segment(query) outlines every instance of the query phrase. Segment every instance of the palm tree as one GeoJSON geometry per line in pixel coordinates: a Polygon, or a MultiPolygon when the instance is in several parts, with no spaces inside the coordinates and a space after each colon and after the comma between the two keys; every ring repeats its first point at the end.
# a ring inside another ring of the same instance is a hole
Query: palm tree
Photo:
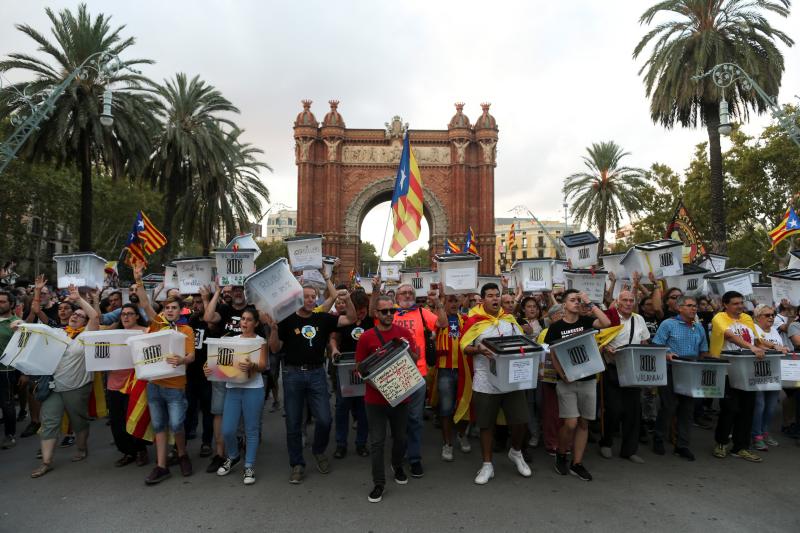
{"type": "MultiPolygon", "coordinates": [[[[116,176],[123,174],[134,175],[150,154],[150,137],[157,124],[152,112],[154,101],[142,89],[149,81],[131,68],[153,62],[145,59],[121,60],[118,71],[103,78],[89,68],[75,78],[55,104],[55,108],[32,135],[21,153],[26,159],[54,161],[58,164],[75,164],[81,173],[79,248],[84,251],[92,250],[92,222],[93,200],[92,173],[93,167],[116,176]],[[112,127],[103,127],[100,122],[101,97],[107,86],[115,85],[112,112],[114,119],[112,127]]],[[[104,52],[118,57],[136,42],[132,37],[123,39],[120,34],[124,27],[110,28],[110,17],[100,14],[93,18],[82,3],[75,14],[65,8],[56,15],[49,7],[45,11],[52,24],[53,42],[28,25],[16,25],[17,29],[34,40],[40,51],[49,56],[50,62],[24,53],[13,53],[0,63],[0,72],[16,69],[28,71],[34,78],[8,87],[0,93],[0,118],[25,111],[27,104],[18,98],[19,93],[27,90],[28,94],[44,94],[64,81],[90,56],[104,52]]]]}
{"type": "Polygon", "coordinates": [[[638,168],[619,166],[620,160],[629,154],[614,142],[593,143],[587,150],[588,156],[583,157],[584,163],[589,171],[572,174],[565,179],[563,191],[567,198],[574,201],[572,210],[577,223],[586,223],[589,227],[597,228],[601,253],[604,248],[606,230],[617,230],[624,211],[629,215],[638,213],[642,208],[641,200],[638,195],[646,187],[645,171],[638,168]]]}
{"type": "Polygon", "coordinates": [[[229,147],[230,158],[224,162],[220,172],[203,174],[195,177],[190,194],[184,194],[178,204],[176,216],[185,234],[197,237],[202,247],[203,254],[207,255],[212,247],[222,242],[223,231],[227,234],[227,238],[247,229],[248,221],[261,218],[262,202],[269,202],[269,192],[257,173],[260,169],[272,170],[267,164],[260,162],[257,158],[263,151],[239,140],[242,130],[235,129],[226,135],[225,140],[229,147]]]}
{"type": "Polygon", "coordinates": [[[766,110],[766,104],[752,91],[737,83],[724,95],[709,77],[697,82],[691,77],[706,72],[719,63],[732,62],[743,68],[771,95],[777,95],[784,69],[784,59],[775,41],[791,46],[793,42],[786,34],[772,27],[765,17],[767,13],[788,17],[791,0],[666,0],[652,6],[640,17],[640,23],[650,25],[656,16],[664,13],[675,17],[658,25],[643,36],[633,53],[634,60],[652,43],[651,53],[639,73],[644,75],[646,93],[651,99],[651,119],[669,129],[677,123],[684,127],[694,127],[704,123],[708,131],[712,205],[711,244],[712,250],[723,254],[727,245],[723,185],[722,157],[719,134],[719,101],[724,98],[731,103],[731,114],[747,119],[750,108],[760,114],[766,110]]]}
{"type": "Polygon", "coordinates": [[[225,164],[236,155],[226,137],[223,126],[236,130],[236,125],[223,114],[228,113],[239,113],[238,109],[216,89],[196,76],[189,81],[184,73],[178,73],[173,81],[165,81],[164,85],[157,88],[158,95],[162,98],[166,110],[164,123],[156,140],[154,153],[145,175],[154,186],[165,192],[164,217],[164,231],[168,241],[162,250],[164,259],[169,259],[174,238],[178,233],[175,219],[179,202],[184,196],[202,190],[195,182],[198,176],[205,177],[223,176],[225,164]]]}

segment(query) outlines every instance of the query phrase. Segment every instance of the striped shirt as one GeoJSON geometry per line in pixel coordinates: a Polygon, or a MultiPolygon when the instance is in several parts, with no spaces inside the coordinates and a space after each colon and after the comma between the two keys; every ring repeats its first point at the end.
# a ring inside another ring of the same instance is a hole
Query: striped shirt
{"type": "Polygon", "coordinates": [[[458,314],[456,315],[448,315],[448,320],[449,324],[447,328],[439,328],[437,332],[436,344],[438,363],[438,368],[458,369],[462,351],[460,345],[460,339],[462,332],[464,321],[464,315],[458,314]]]}

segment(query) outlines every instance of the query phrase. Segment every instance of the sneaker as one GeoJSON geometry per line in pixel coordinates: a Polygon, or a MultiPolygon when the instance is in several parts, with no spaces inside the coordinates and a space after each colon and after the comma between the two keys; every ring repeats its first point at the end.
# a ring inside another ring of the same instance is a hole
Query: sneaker
{"type": "Polygon", "coordinates": [[[532,447],[533,448],[537,448],[539,444],[539,437],[538,435],[535,435],[531,436],[528,442],[528,446],[532,447]]]}
{"type": "Polygon", "coordinates": [[[213,473],[217,472],[224,463],[226,459],[218,455],[214,455],[211,461],[206,470],[207,473],[213,473]]]}
{"type": "Polygon", "coordinates": [[[765,440],[766,444],[770,447],[775,447],[779,446],[779,442],[777,441],[768,434],[765,434],[765,440]]]}
{"type": "Polygon", "coordinates": [[[657,455],[665,455],[665,448],[663,440],[657,438],[653,440],[653,452],[657,455]]]}
{"type": "Polygon", "coordinates": [[[203,444],[202,444],[200,449],[199,456],[202,458],[210,457],[212,455],[213,451],[210,445],[205,443],[203,444]]]}
{"type": "Polygon", "coordinates": [[[358,456],[363,457],[368,457],[370,454],[369,450],[366,445],[356,445],[356,452],[358,456]]]}
{"type": "Polygon", "coordinates": [[[346,448],[338,445],[333,455],[333,457],[337,459],[341,459],[345,457],[347,453],[347,449],[346,448]]]}
{"type": "Polygon", "coordinates": [[[394,480],[397,484],[404,485],[408,483],[408,478],[403,469],[401,465],[396,467],[392,466],[392,470],[394,475],[394,480]]]}
{"type": "Polygon", "coordinates": [[[453,453],[453,446],[445,444],[442,447],[441,456],[444,461],[451,462],[454,460],[453,453]]]}
{"type": "Polygon", "coordinates": [[[768,446],[764,439],[763,435],[759,435],[754,438],[753,447],[758,451],[764,452],[768,451],[768,446]]]}
{"type": "Polygon", "coordinates": [[[688,448],[682,447],[680,448],[675,448],[673,454],[677,456],[682,457],[686,459],[691,462],[695,460],[695,456],[688,448]]]}
{"type": "Polygon", "coordinates": [[[59,445],[60,448],[65,448],[73,446],[75,443],[75,436],[73,435],[66,435],[64,437],[59,445]]]}
{"type": "Polygon", "coordinates": [[[222,465],[218,468],[217,473],[218,476],[224,476],[230,473],[233,468],[240,462],[240,457],[236,457],[234,460],[229,457],[227,457],[224,461],[222,465]]]}
{"type": "Polygon", "coordinates": [[[717,443],[719,444],[716,444],[713,451],[712,450],[712,455],[717,458],[723,458],[727,457],[728,453],[726,445],[721,444],[717,443]]]}
{"type": "Polygon", "coordinates": [[[156,466],[147,477],[144,482],[148,485],[154,485],[159,483],[171,476],[169,469],[156,466]]]}
{"type": "Polygon", "coordinates": [[[136,457],[136,463],[139,467],[147,465],[149,462],[149,454],[146,448],[144,450],[137,452],[136,457]]]}
{"type": "Polygon", "coordinates": [[[555,470],[558,474],[563,475],[567,475],[569,472],[569,468],[567,460],[567,454],[562,454],[556,453],[555,464],[555,470]]]}
{"type": "Polygon", "coordinates": [[[424,475],[424,470],[421,462],[410,463],[410,468],[411,476],[415,478],[422,478],[424,475]]]}
{"type": "Polygon", "coordinates": [[[10,449],[16,446],[16,440],[14,436],[6,436],[0,444],[0,449],[10,449]]]}
{"type": "Polygon", "coordinates": [[[572,463],[569,468],[569,472],[573,475],[584,481],[592,481],[592,476],[581,463],[572,463]]]}
{"type": "Polygon", "coordinates": [[[484,485],[488,483],[494,476],[494,471],[492,463],[483,463],[482,467],[478,472],[474,480],[474,483],[480,485],[484,485]]]}
{"type": "Polygon", "coordinates": [[[250,485],[254,484],[256,480],[255,475],[255,471],[253,467],[244,467],[243,480],[244,485],[250,485]]]}
{"type": "Polygon", "coordinates": [[[744,459],[750,462],[762,462],[763,459],[759,456],[753,453],[748,450],[744,448],[736,452],[732,452],[731,455],[737,457],[744,459]]]}
{"type": "Polygon", "coordinates": [[[32,420],[21,434],[21,438],[26,438],[34,435],[38,432],[41,425],[39,422],[34,422],[32,420]]]}
{"type": "Polygon", "coordinates": [[[521,451],[511,448],[508,453],[508,457],[512,463],[516,466],[518,473],[524,477],[530,477],[532,473],[530,468],[525,461],[521,451]]]}
{"type": "Polygon", "coordinates": [[[304,465],[295,465],[292,469],[289,482],[292,484],[298,484],[302,483],[304,476],[304,465]]]}
{"type": "Polygon", "coordinates": [[[318,471],[323,474],[327,474],[330,472],[330,468],[329,461],[326,455],[322,454],[315,454],[314,457],[316,461],[318,471]]]}
{"type": "Polygon", "coordinates": [[[381,502],[384,491],[384,485],[375,485],[373,489],[368,496],[368,501],[372,503],[376,503],[381,502]]]}
{"type": "Polygon", "coordinates": [[[632,454],[632,455],[626,458],[627,459],[632,462],[636,464],[643,464],[645,463],[644,459],[639,456],[635,454],[632,454]]]}
{"type": "Polygon", "coordinates": [[[546,449],[546,453],[550,456],[552,457],[556,457],[557,453],[558,452],[554,449],[546,449]]]}
{"type": "Polygon", "coordinates": [[[188,477],[192,475],[193,471],[192,465],[190,460],[188,454],[183,454],[185,455],[180,456],[179,461],[180,469],[183,477],[188,477]]]}
{"type": "Polygon", "coordinates": [[[612,449],[609,447],[605,446],[601,446],[600,449],[600,454],[603,458],[607,459],[611,459],[612,457],[612,449]]]}
{"type": "Polygon", "coordinates": [[[469,437],[466,433],[463,435],[457,435],[457,439],[462,453],[471,453],[471,445],[469,441],[469,437]]]}

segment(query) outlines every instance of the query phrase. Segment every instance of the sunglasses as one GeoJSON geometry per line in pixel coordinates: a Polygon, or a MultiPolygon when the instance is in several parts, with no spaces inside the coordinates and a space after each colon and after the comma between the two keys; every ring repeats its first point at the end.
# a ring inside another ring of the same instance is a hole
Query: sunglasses
{"type": "Polygon", "coordinates": [[[395,309],[391,308],[387,309],[381,309],[377,310],[377,312],[385,316],[390,315],[394,315],[396,311],[395,309]]]}

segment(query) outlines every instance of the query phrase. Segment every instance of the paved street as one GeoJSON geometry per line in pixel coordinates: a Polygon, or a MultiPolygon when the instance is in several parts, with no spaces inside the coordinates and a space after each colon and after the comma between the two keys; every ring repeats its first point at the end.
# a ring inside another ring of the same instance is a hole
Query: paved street
{"type": "Polygon", "coordinates": [[[118,455],[111,443],[110,430],[100,421],[93,424],[89,459],[84,463],[69,463],[74,449],[57,449],[55,470],[37,481],[28,476],[38,463],[34,456],[38,444],[35,438],[22,439],[14,450],[0,452],[0,532],[77,531],[313,531],[645,531],[717,531],[800,532],[800,447],[780,436],[781,446],[766,453],[763,464],[749,464],[733,457],[721,460],[711,457],[711,432],[694,428],[693,435],[698,460],[691,464],[672,456],[656,457],[647,449],[640,450],[648,464],[636,465],[619,459],[603,460],[593,446],[585,462],[595,478],[590,484],[554,473],[551,459],[541,448],[536,450],[531,480],[518,476],[505,456],[495,458],[496,477],[487,486],[479,487],[471,482],[480,464],[476,441],[469,456],[456,451],[456,462],[448,464],[439,460],[439,437],[431,422],[426,423],[425,447],[426,471],[424,479],[412,479],[406,487],[390,483],[382,503],[370,505],[365,497],[371,488],[368,459],[350,455],[342,460],[332,460],[332,472],[325,477],[310,466],[305,483],[296,487],[289,484],[283,417],[265,412],[265,439],[259,451],[256,485],[244,487],[240,468],[224,479],[204,472],[208,460],[197,458],[198,440],[189,444],[197,473],[184,479],[173,466],[173,477],[156,487],[146,487],[142,481],[151,467],[113,467],[118,455]]]}

